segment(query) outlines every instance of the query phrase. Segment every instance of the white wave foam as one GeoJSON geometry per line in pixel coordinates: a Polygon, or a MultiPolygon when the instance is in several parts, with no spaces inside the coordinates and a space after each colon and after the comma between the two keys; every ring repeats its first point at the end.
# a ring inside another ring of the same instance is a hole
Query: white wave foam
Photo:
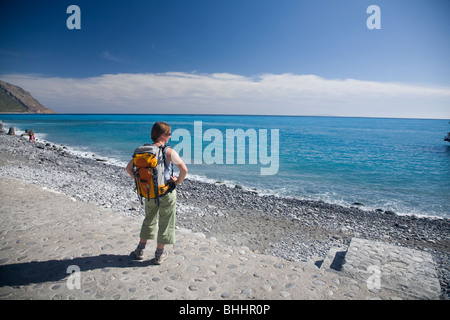
{"type": "MultiPolygon", "coordinates": [[[[47,140],[48,133],[39,132],[35,133],[36,141],[37,142],[54,146],[64,148],[66,152],[79,157],[84,158],[96,160],[100,160],[108,164],[124,167],[128,164],[123,161],[110,157],[103,156],[98,154],[93,150],[92,150],[87,147],[76,147],[65,144],[58,143],[51,140],[47,140]]],[[[3,122],[4,127],[14,127],[17,136],[19,136],[26,133],[21,128],[11,124],[3,122]]]]}
{"type": "Polygon", "coordinates": [[[334,192],[329,192],[321,194],[308,194],[296,195],[289,191],[288,188],[279,188],[275,190],[250,187],[231,180],[215,180],[202,175],[197,175],[189,174],[188,178],[192,180],[215,185],[222,184],[230,188],[235,188],[238,184],[244,191],[255,192],[255,195],[262,197],[269,196],[284,199],[293,199],[307,201],[321,201],[329,204],[336,205],[346,208],[355,207],[363,211],[372,212],[378,209],[395,212],[399,216],[415,216],[419,218],[444,219],[445,217],[422,212],[417,208],[409,208],[404,206],[399,203],[381,203],[378,205],[363,204],[365,205],[355,205],[356,201],[348,201],[334,192]]]}

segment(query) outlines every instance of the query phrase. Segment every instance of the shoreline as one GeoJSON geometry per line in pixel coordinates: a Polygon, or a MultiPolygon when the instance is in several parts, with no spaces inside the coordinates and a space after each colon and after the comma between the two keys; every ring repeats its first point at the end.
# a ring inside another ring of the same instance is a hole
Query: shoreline
{"type": "MultiPolygon", "coordinates": [[[[355,201],[352,204],[337,200],[332,202],[326,200],[310,198],[304,198],[287,195],[283,195],[267,190],[262,190],[237,183],[233,181],[211,179],[203,176],[188,174],[190,180],[201,183],[205,183],[208,185],[224,185],[230,188],[238,188],[255,194],[262,197],[266,197],[266,196],[290,200],[290,199],[311,202],[321,202],[339,206],[348,209],[357,208],[363,211],[372,212],[370,211],[387,212],[400,216],[405,216],[421,218],[442,219],[450,219],[442,216],[407,212],[399,212],[388,209],[388,210],[383,209],[379,206],[366,206],[365,204],[355,201]]],[[[97,155],[92,151],[78,149],[72,146],[68,146],[55,142],[50,141],[45,139],[46,134],[36,133],[36,142],[48,149],[58,150],[61,151],[61,148],[73,156],[85,159],[94,160],[100,162],[105,162],[105,164],[121,168],[126,166],[127,162],[106,156],[97,155]]],[[[16,137],[19,137],[26,132],[16,128],[16,137]]]]}
{"type": "MultiPolygon", "coordinates": [[[[222,183],[232,188],[237,187],[244,190],[257,193],[262,196],[272,196],[284,199],[293,199],[302,201],[323,202],[349,209],[356,208],[361,210],[370,212],[372,211],[387,212],[401,216],[408,216],[420,218],[445,219],[450,219],[450,216],[444,212],[433,210],[433,206],[427,206],[419,208],[415,207],[410,204],[405,206],[402,202],[397,202],[394,198],[393,202],[386,202],[383,197],[379,198],[373,203],[368,199],[364,197],[353,196],[344,200],[344,197],[338,195],[329,197],[327,192],[323,195],[321,191],[311,194],[304,194],[300,196],[295,194],[288,194],[273,190],[259,188],[238,180],[225,180],[220,177],[212,179],[202,175],[192,175],[191,173],[187,175],[191,180],[214,185],[222,183]]],[[[44,144],[47,149],[63,149],[74,156],[93,160],[119,167],[125,167],[129,160],[123,160],[118,157],[110,157],[110,155],[102,155],[98,154],[99,150],[88,149],[84,146],[73,146],[47,140],[47,133],[36,133],[36,141],[44,144]]],[[[25,132],[16,127],[16,136],[25,132]]],[[[83,115],[102,115],[100,114],[80,114],[83,115]]],[[[425,200],[420,203],[427,203],[429,199],[425,200]]],[[[7,122],[5,126],[11,126],[7,122]]],[[[221,170],[221,168],[216,169],[221,170]]]]}
{"type": "MultiPolygon", "coordinates": [[[[427,251],[433,255],[438,271],[444,300],[449,298],[450,263],[450,220],[446,218],[399,215],[387,211],[381,212],[337,205],[313,200],[302,200],[284,197],[258,195],[254,191],[230,187],[223,184],[187,179],[178,189],[177,226],[202,233],[226,244],[236,246],[245,246],[254,252],[262,253],[289,260],[317,263],[323,260],[330,248],[347,245],[352,237],[365,238],[427,251]]],[[[100,206],[113,209],[117,213],[136,216],[143,216],[143,209],[134,190],[134,184],[122,167],[74,155],[63,149],[48,147],[38,142],[34,144],[30,143],[24,138],[0,135],[0,175],[23,180],[63,193],[78,201],[93,202],[100,206]]]]}

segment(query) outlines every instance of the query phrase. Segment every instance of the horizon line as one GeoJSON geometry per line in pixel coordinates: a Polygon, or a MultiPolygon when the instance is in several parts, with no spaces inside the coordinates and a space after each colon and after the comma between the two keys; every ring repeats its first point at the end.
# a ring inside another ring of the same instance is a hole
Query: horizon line
{"type": "Polygon", "coordinates": [[[216,113],[212,114],[202,113],[100,113],[96,112],[92,113],[78,113],[74,112],[60,113],[37,113],[15,112],[17,113],[0,112],[0,117],[2,114],[7,115],[43,115],[47,116],[70,115],[133,115],[140,116],[138,115],[171,116],[229,116],[236,117],[240,116],[257,117],[257,116],[264,117],[311,117],[334,118],[350,118],[373,119],[388,119],[421,120],[443,120],[450,121],[450,118],[429,118],[417,117],[419,118],[410,117],[368,116],[351,116],[329,115],[296,115],[282,114],[278,115],[274,114],[222,114],[216,113]]]}

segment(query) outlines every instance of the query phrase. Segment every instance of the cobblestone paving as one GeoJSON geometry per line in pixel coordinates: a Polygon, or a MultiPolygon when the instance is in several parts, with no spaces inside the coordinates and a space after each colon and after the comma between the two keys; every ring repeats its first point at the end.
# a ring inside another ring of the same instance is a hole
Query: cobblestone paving
{"type": "Polygon", "coordinates": [[[193,234],[186,230],[177,230],[177,244],[168,247],[169,258],[160,265],[152,264],[155,242],[148,242],[144,261],[133,260],[131,253],[136,247],[142,218],[117,214],[90,203],[77,202],[65,195],[17,180],[0,177],[0,213],[1,217],[0,238],[0,299],[109,299],[213,299],[217,300],[232,299],[418,299],[408,291],[403,292],[386,287],[374,290],[365,279],[351,276],[347,273],[323,267],[319,268],[312,264],[288,261],[272,256],[257,254],[245,247],[232,247],[221,244],[213,238],[207,238],[202,234],[193,234]]]}

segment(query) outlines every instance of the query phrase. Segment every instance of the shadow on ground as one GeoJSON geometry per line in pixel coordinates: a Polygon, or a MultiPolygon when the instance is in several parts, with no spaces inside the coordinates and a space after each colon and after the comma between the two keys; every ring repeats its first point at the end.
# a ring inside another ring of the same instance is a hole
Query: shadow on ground
{"type": "Polygon", "coordinates": [[[153,260],[140,261],[136,260],[133,252],[128,255],[122,255],[104,254],[96,256],[73,258],[75,259],[60,260],[38,261],[5,265],[0,265],[0,287],[7,286],[17,286],[41,283],[46,282],[58,281],[68,277],[71,273],[69,266],[77,266],[80,271],[84,271],[107,268],[118,268],[141,267],[145,267],[153,265],[153,260]]]}

